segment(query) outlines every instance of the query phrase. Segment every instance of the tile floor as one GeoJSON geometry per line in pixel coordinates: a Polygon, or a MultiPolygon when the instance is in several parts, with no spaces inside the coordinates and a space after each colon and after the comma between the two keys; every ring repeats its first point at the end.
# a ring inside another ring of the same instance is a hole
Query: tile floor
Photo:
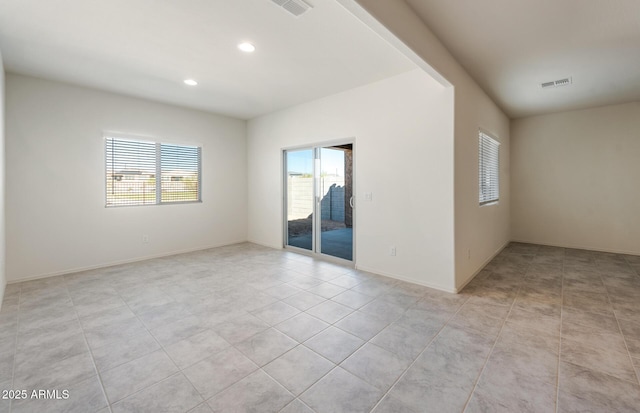
{"type": "Polygon", "coordinates": [[[509,245],[457,296],[326,263],[305,256],[243,244],[8,286],[0,318],[0,390],[68,390],[68,399],[0,400],[0,412],[316,412],[321,413],[356,412],[621,412],[640,411],[640,257],[516,244],[509,245]]]}

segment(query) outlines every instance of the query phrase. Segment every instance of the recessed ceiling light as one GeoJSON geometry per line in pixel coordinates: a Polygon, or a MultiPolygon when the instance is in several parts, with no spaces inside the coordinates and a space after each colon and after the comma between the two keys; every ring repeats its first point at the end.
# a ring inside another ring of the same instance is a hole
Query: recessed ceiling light
{"type": "Polygon", "coordinates": [[[195,86],[199,83],[198,82],[192,79],[188,79],[184,80],[184,83],[190,86],[195,86]]]}
{"type": "Polygon", "coordinates": [[[250,53],[255,51],[255,46],[252,44],[247,42],[243,42],[243,43],[238,44],[238,48],[242,51],[245,52],[250,53]]]}

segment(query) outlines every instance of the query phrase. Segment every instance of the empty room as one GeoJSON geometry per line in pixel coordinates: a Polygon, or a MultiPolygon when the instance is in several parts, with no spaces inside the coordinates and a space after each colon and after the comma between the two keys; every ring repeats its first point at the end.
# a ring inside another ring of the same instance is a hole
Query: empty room
{"type": "Polygon", "coordinates": [[[0,0],[0,412],[193,412],[374,413],[477,412],[638,412],[640,405],[640,3],[636,0],[522,0],[383,0],[0,0]]]}

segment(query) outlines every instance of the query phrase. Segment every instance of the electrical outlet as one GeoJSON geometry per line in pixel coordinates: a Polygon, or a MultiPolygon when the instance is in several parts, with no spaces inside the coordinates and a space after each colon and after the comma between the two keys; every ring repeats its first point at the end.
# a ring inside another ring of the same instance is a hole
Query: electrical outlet
{"type": "Polygon", "coordinates": [[[394,246],[390,247],[390,256],[396,256],[396,248],[397,247],[394,246]]]}
{"type": "Polygon", "coordinates": [[[366,192],[364,195],[364,200],[367,201],[372,201],[372,193],[370,192],[366,192]]]}
{"type": "Polygon", "coordinates": [[[142,234],[142,243],[149,243],[149,235],[144,234],[143,236],[142,234]]]}

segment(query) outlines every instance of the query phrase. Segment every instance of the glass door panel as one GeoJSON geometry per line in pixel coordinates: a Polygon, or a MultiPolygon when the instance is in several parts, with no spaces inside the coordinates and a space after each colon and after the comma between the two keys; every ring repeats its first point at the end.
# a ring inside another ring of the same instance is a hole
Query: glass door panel
{"type": "Polygon", "coordinates": [[[352,144],[320,148],[320,167],[318,173],[319,221],[316,226],[320,228],[319,245],[321,253],[351,261],[353,257],[353,227],[352,223],[353,207],[352,172],[353,167],[352,144]]]}
{"type": "Polygon", "coordinates": [[[313,224],[314,196],[314,149],[285,151],[287,197],[286,204],[287,234],[286,245],[292,246],[312,251],[314,250],[313,224]]]}

